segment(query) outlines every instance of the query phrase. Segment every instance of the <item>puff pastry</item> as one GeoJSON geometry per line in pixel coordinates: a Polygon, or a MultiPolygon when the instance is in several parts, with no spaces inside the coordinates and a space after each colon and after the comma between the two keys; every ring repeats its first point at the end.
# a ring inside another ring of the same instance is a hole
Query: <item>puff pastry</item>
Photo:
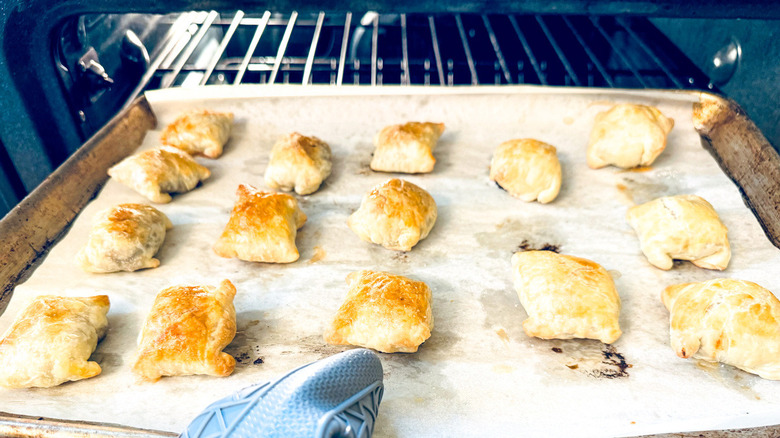
{"type": "Polygon", "coordinates": [[[376,134],[374,140],[375,150],[369,167],[374,171],[413,173],[427,173],[433,170],[436,160],[432,153],[445,128],[444,123],[418,122],[409,122],[402,125],[394,125],[385,127],[376,134]]]}
{"type": "Polygon", "coordinates": [[[77,255],[77,262],[84,271],[95,273],[104,273],[122,271],[133,271],[146,268],[157,268],[160,263],[154,256],[162,244],[167,230],[172,227],[170,220],[161,212],[153,207],[142,204],[121,204],[99,212],[96,216],[87,243],[77,255]]]}
{"type": "Polygon", "coordinates": [[[221,351],[234,339],[236,331],[236,321],[233,300],[237,290],[229,280],[223,280],[219,286],[175,286],[164,289],[157,295],[143,326],[139,339],[137,359],[133,366],[133,372],[145,380],[155,381],[164,376],[203,374],[215,376],[229,376],[235,367],[235,358],[221,351]]]}
{"type": "Polygon", "coordinates": [[[34,299],[19,315],[0,341],[0,385],[11,388],[42,387],[52,387],[68,381],[74,381],[93,377],[101,373],[101,367],[97,362],[87,361],[106,332],[108,324],[106,316],[110,305],[107,295],[80,298],[55,296],[40,296],[34,299]]]}
{"type": "Polygon", "coordinates": [[[399,179],[392,179],[375,187],[363,198],[360,208],[348,218],[348,225],[362,240],[382,245],[386,248],[395,250],[408,251],[420,241],[426,237],[434,225],[437,217],[437,209],[434,199],[423,189],[409,182],[399,179]]]}
{"type": "Polygon", "coordinates": [[[662,301],[670,313],[670,342],[672,348],[681,359],[693,357],[709,361],[726,363],[767,379],[780,380],[780,302],[771,292],[755,283],[731,279],[716,279],[698,283],[679,284],[667,287],[662,294],[662,301]]]}
{"type": "Polygon", "coordinates": [[[402,352],[411,353],[416,352],[420,344],[430,337],[433,326],[433,317],[431,307],[431,292],[426,283],[387,273],[364,270],[350,273],[346,278],[349,290],[343,303],[323,337],[328,344],[362,346],[386,353],[402,352]]]}
{"type": "Polygon", "coordinates": [[[516,252],[511,259],[514,277],[514,286],[521,302],[529,317],[523,323],[524,331],[530,336],[545,339],[561,339],[582,338],[597,339],[608,344],[615,342],[622,334],[619,324],[620,299],[609,273],[600,265],[587,259],[559,254],[549,251],[516,252]]]}
{"type": "Polygon", "coordinates": [[[225,113],[206,110],[193,110],[181,116],[165,128],[161,135],[161,143],[178,148],[192,155],[201,155],[211,158],[217,158],[222,154],[224,145],[229,139],[234,118],[233,113],[225,113]]]}
{"type": "Polygon", "coordinates": [[[297,194],[304,195],[314,193],[331,173],[331,151],[329,145],[316,137],[307,137],[296,132],[282,137],[273,145],[268,166],[265,173],[265,183],[271,188],[289,191],[294,189],[297,194]]]}
{"type": "Polygon", "coordinates": [[[125,185],[131,188],[155,203],[168,203],[173,198],[167,193],[176,192],[187,192],[196,187],[199,182],[207,179],[210,175],[210,171],[205,167],[197,163],[189,154],[176,148],[165,146],[141,152],[126,158],[108,170],[108,175],[125,185]]]}
{"type": "Polygon", "coordinates": [[[698,267],[709,269],[722,270],[728,266],[731,255],[726,228],[711,205],[701,197],[694,195],[679,195],[664,197],[630,208],[627,214],[628,221],[639,237],[641,248],[650,263],[660,269],[669,270],[673,265],[673,259],[688,260],[698,267]]]}
{"type": "Polygon", "coordinates": [[[535,200],[544,204],[553,201],[559,193],[561,182],[561,167],[557,155],[556,148],[543,142],[532,139],[520,139],[505,142],[498,146],[491,161],[490,178],[515,197],[527,202],[531,202],[535,200]]]}
{"type": "Polygon", "coordinates": [[[595,169],[610,165],[625,168],[651,165],[666,147],[667,136],[672,129],[674,124],[673,119],[665,117],[656,107],[632,104],[619,104],[604,112],[599,113],[595,119],[595,123],[590,135],[590,139],[587,151],[587,162],[588,166],[595,169]]]}
{"type": "Polygon", "coordinates": [[[238,187],[237,194],[239,198],[234,207],[230,218],[221,236],[215,245],[214,250],[218,255],[228,258],[236,257],[242,260],[249,261],[279,263],[291,263],[300,257],[295,242],[297,230],[305,224],[307,217],[300,208],[296,199],[290,195],[286,194],[262,192],[251,186],[242,184],[238,187]]]}

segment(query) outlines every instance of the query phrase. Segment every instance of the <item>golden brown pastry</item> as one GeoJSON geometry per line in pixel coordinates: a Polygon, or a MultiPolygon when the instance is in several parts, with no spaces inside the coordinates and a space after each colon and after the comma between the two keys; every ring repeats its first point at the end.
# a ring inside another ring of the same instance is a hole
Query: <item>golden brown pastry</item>
{"type": "Polygon", "coordinates": [[[352,345],[370,348],[386,353],[402,352],[413,353],[430,335],[433,328],[433,317],[431,307],[431,292],[426,283],[387,273],[362,270],[347,275],[348,293],[331,324],[326,330],[324,338],[327,343],[337,345],[352,345]]]}
{"type": "Polygon", "coordinates": [[[726,228],[711,205],[701,197],[693,195],[679,195],[664,197],[630,208],[627,214],[628,221],[639,237],[641,248],[650,263],[660,269],[669,270],[673,265],[673,259],[688,260],[698,267],[709,269],[722,270],[728,266],[731,254],[726,228]]]}
{"type": "Polygon", "coordinates": [[[529,317],[523,323],[524,330],[530,336],[545,339],[561,339],[582,338],[597,339],[608,344],[615,342],[622,334],[619,324],[620,299],[609,273],[601,266],[589,260],[572,256],[558,254],[551,251],[528,251],[515,253],[511,259],[514,276],[514,286],[521,302],[529,317]]]}
{"type": "Polygon", "coordinates": [[[296,132],[282,137],[275,143],[272,149],[268,166],[265,173],[265,183],[271,188],[289,191],[294,189],[297,194],[304,195],[314,193],[331,172],[331,151],[329,145],[316,137],[306,137],[296,132]]]}
{"type": "Polygon", "coordinates": [[[178,148],[192,155],[201,155],[211,158],[217,158],[223,153],[223,147],[228,140],[230,135],[234,117],[232,113],[225,113],[206,110],[193,110],[182,115],[171,124],[167,126],[161,135],[161,143],[178,148]]]}
{"type": "Polygon", "coordinates": [[[656,107],[633,104],[618,104],[607,111],[599,113],[595,119],[595,123],[590,135],[589,145],[587,151],[587,162],[590,167],[595,169],[610,165],[625,168],[651,165],[666,147],[667,136],[672,129],[674,124],[673,119],[665,117],[656,107]]]}
{"type": "Polygon", "coordinates": [[[561,181],[561,167],[557,155],[556,148],[548,144],[532,139],[520,139],[505,142],[498,146],[492,158],[490,172],[490,179],[496,182],[513,196],[527,202],[537,200],[541,203],[545,204],[554,200],[559,192],[561,181]]]}
{"type": "Polygon", "coordinates": [[[249,261],[277,263],[291,263],[300,257],[295,242],[297,230],[305,224],[307,217],[300,208],[296,199],[289,194],[262,192],[249,185],[241,184],[236,192],[239,198],[234,207],[229,220],[221,236],[215,245],[214,250],[218,255],[228,258],[236,257],[242,260],[249,261]]]}
{"type": "Polygon", "coordinates": [[[725,363],[755,374],[767,379],[780,380],[780,302],[771,292],[755,283],[731,279],[716,279],[698,283],[679,284],[667,287],[662,294],[662,301],[670,313],[670,342],[672,348],[680,358],[694,357],[708,361],[725,363]]]}
{"type": "Polygon", "coordinates": [[[348,218],[348,225],[362,240],[382,245],[386,248],[395,250],[408,251],[420,241],[426,237],[434,226],[437,216],[437,209],[434,199],[423,189],[409,182],[399,179],[392,179],[375,187],[363,198],[360,208],[348,218]]]}
{"type": "Polygon", "coordinates": [[[221,351],[234,339],[236,331],[236,321],[233,300],[237,290],[229,280],[223,280],[219,287],[209,286],[177,286],[166,288],[158,294],[146,319],[139,340],[137,359],[133,367],[133,372],[147,381],[155,381],[164,376],[204,374],[215,376],[229,376],[235,367],[235,358],[221,351]]]}
{"type": "Polygon", "coordinates": [[[0,341],[0,385],[11,388],[42,387],[52,387],[68,381],[74,381],[93,377],[101,373],[101,367],[97,362],[88,361],[98,342],[105,335],[108,324],[106,316],[110,304],[107,296],[101,295],[90,297],[78,298],[55,296],[40,296],[34,299],[19,315],[0,341]]]}
{"type": "Polygon", "coordinates": [[[153,207],[142,204],[121,204],[99,212],[96,216],[87,243],[77,255],[77,262],[84,271],[95,273],[104,273],[122,271],[133,271],[146,268],[157,268],[160,263],[154,256],[162,244],[167,230],[172,227],[170,220],[161,212],[153,207]]]}
{"type": "Polygon", "coordinates": [[[155,203],[168,203],[173,198],[167,193],[191,191],[200,182],[210,177],[210,171],[205,167],[197,163],[189,154],[176,148],[165,146],[144,151],[126,158],[108,170],[108,175],[125,185],[131,188],[155,203]]]}
{"type": "Polygon", "coordinates": [[[432,152],[445,129],[444,123],[418,122],[409,122],[402,125],[387,126],[377,133],[374,138],[375,150],[369,167],[374,171],[413,173],[427,173],[432,171],[436,161],[432,152]]]}

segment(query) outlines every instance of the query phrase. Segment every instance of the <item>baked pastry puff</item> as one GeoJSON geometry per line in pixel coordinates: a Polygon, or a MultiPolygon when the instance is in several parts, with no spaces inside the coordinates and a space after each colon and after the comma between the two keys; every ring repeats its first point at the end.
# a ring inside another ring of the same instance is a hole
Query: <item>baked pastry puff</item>
{"type": "Polygon", "coordinates": [[[444,123],[418,122],[409,122],[405,124],[388,126],[379,131],[374,138],[375,150],[369,167],[374,171],[412,173],[427,173],[433,170],[436,160],[432,153],[445,129],[444,123]]]}
{"type": "Polygon", "coordinates": [[[768,290],[752,282],[730,279],[716,279],[703,282],[680,284],[667,287],[662,294],[662,301],[670,313],[670,345],[680,358],[693,357],[713,362],[722,362],[771,380],[780,380],[780,301],[768,290]]]}
{"type": "Polygon", "coordinates": [[[561,184],[561,168],[555,147],[540,141],[532,139],[519,139],[505,142],[498,146],[491,161],[490,178],[515,197],[527,202],[531,202],[535,200],[543,204],[549,203],[555,199],[559,192],[561,184]]]}
{"type": "Polygon", "coordinates": [[[246,261],[277,263],[292,263],[300,257],[295,242],[297,230],[305,224],[307,218],[294,197],[287,194],[263,192],[242,183],[237,190],[238,198],[226,227],[214,247],[214,251],[220,256],[228,258],[236,257],[246,261]]]}
{"type": "Polygon", "coordinates": [[[352,345],[370,348],[386,353],[402,352],[411,353],[416,352],[420,344],[430,337],[433,326],[433,317],[431,307],[431,291],[425,283],[389,273],[363,270],[350,273],[346,278],[349,289],[346,297],[329,327],[325,331],[324,338],[327,343],[335,345],[352,345]]]}
{"type": "Polygon", "coordinates": [[[234,118],[232,113],[217,112],[203,109],[190,111],[182,115],[164,129],[161,135],[161,143],[178,148],[192,155],[201,155],[211,158],[217,158],[222,154],[224,145],[229,139],[234,118]]]}
{"type": "Polygon", "coordinates": [[[437,216],[437,209],[434,199],[423,189],[409,182],[399,179],[392,179],[375,187],[363,198],[360,208],[348,218],[348,226],[364,241],[375,243],[392,250],[408,251],[421,240],[426,238],[435,223],[437,216]]]}
{"type": "Polygon", "coordinates": [[[688,260],[698,267],[717,270],[727,269],[731,254],[726,228],[713,208],[707,201],[697,195],[678,195],[658,198],[652,201],[630,208],[627,214],[628,221],[639,237],[641,248],[650,263],[660,269],[669,270],[673,265],[673,259],[688,260]]]}
{"type": "Polygon", "coordinates": [[[80,298],[56,296],[40,296],[34,299],[19,315],[0,341],[0,385],[11,388],[50,387],[69,381],[74,381],[93,377],[101,373],[101,366],[96,362],[88,360],[100,339],[105,335],[108,324],[106,316],[110,305],[108,297],[104,295],[80,298]]]}
{"type": "Polygon", "coordinates": [[[622,334],[619,324],[619,317],[621,302],[610,275],[602,266],[589,260],[573,256],[561,255],[551,251],[528,251],[515,253],[511,258],[515,288],[521,303],[529,316],[523,323],[524,331],[530,336],[545,339],[562,339],[583,338],[596,339],[608,344],[615,342],[622,334]]]}
{"type": "Polygon", "coordinates": [[[142,204],[121,204],[99,212],[96,216],[87,243],[77,255],[77,262],[84,271],[95,273],[104,273],[122,271],[133,271],[146,268],[157,268],[161,262],[153,257],[162,245],[167,229],[173,228],[171,222],[163,213],[151,206],[142,204]]]}
{"type": "Polygon", "coordinates": [[[632,104],[618,104],[607,111],[599,113],[595,119],[595,123],[591,132],[587,153],[587,163],[589,167],[596,169],[609,165],[613,165],[621,168],[629,168],[651,165],[666,147],[667,136],[672,129],[674,124],[673,119],[665,117],[657,108],[651,106],[632,104]]]}
{"type": "Polygon", "coordinates": [[[172,199],[169,193],[176,192],[180,193],[189,191],[196,187],[198,183],[210,177],[210,171],[205,167],[197,163],[189,154],[174,147],[162,146],[161,147],[141,152],[126,158],[108,170],[108,175],[139,193],[155,203],[169,203],[172,199]]]}
{"type": "Polygon", "coordinates": [[[137,357],[132,369],[135,374],[146,380],[155,381],[164,376],[204,374],[215,376],[229,376],[235,367],[235,358],[221,351],[234,339],[236,331],[236,320],[233,302],[236,290],[230,280],[223,280],[219,286],[175,286],[164,289],[158,294],[146,319],[139,337],[137,357]]]}
{"type": "Polygon", "coordinates": [[[322,183],[331,174],[331,151],[329,145],[316,137],[307,137],[296,132],[282,137],[275,143],[272,149],[268,166],[265,173],[265,182],[269,187],[285,191],[295,190],[299,195],[306,195],[316,192],[322,183]]]}

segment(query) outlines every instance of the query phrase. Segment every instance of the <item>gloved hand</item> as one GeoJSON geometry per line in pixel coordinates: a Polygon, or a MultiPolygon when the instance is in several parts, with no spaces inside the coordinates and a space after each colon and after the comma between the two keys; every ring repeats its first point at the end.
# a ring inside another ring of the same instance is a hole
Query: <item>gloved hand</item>
{"type": "Polygon", "coordinates": [[[380,360],[375,353],[365,349],[353,349],[301,367],[272,382],[251,386],[212,404],[196,417],[180,436],[184,438],[251,437],[309,438],[334,437],[371,438],[383,391],[383,372],[380,360]]]}

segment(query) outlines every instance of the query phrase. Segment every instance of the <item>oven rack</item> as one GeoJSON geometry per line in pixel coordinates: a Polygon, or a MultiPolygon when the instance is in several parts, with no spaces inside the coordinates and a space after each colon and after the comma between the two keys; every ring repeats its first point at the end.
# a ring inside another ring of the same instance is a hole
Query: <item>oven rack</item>
{"type": "Polygon", "coordinates": [[[153,52],[150,67],[128,100],[128,104],[146,89],[196,86],[209,84],[278,83],[382,86],[387,85],[427,85],[438,86],[527,84],[591,87],[636,88],[714,89],[707,77],[696,67],[644,17],[463,14],[380,14],[369,12],[359,16],[352,13],[328,14],[271,13],[249,14],[240,11],[230,14],[200,11],[167,16],[170,28],[166,37],[153,52]]]}

